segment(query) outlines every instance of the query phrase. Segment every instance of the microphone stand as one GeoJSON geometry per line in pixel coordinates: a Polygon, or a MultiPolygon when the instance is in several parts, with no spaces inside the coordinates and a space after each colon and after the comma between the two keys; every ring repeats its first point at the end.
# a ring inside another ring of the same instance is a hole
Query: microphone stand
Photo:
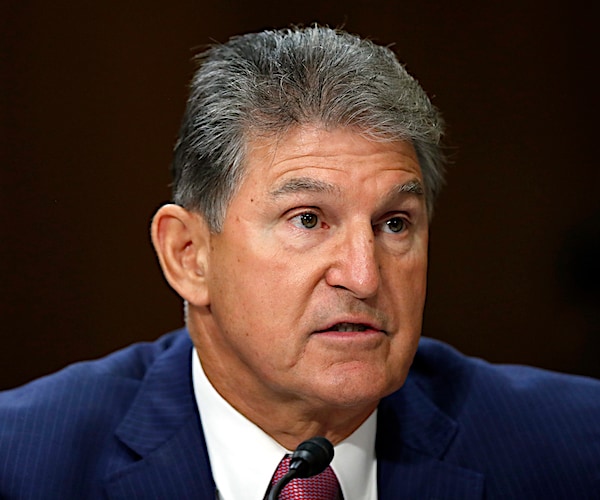
{"type": "Polygon", "coordinates": [[[277,500],[281,492],[284,488],[296,475],[296,471],[291,469],[269,490],[268,500],[277,500]]]}

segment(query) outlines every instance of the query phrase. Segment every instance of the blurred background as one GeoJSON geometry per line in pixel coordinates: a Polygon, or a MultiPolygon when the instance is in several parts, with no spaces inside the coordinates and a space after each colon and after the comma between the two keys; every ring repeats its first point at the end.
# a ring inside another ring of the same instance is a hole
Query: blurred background
{"type": "Polygon", "coordinates": [[[164,282],[150,244],[148,227],[154,211],[170,198],[168,166],[187,95],[187,85],[193,70],[192,56],[208,43],[226,41],[230,35],[299,23],[318,22],[347,29],[393,47],[445,115],[453,160],[432,226],[429,292],[423,333],[447,341],[468,354],[497,362],[524,363],[556,370],[600,376],[599,258],[600,252],[600,176],[597,161],[597,29],[594,16],[570,2],[460,0],[456,2],[359,0],[294,2],[223,0],[217,2],[185,1],[76,1],[2,0],[0,10],[0,389],[18,385],[75,361],[97,357],[136,341],[151,340],[182,324],[181,302],[164,282]]]}

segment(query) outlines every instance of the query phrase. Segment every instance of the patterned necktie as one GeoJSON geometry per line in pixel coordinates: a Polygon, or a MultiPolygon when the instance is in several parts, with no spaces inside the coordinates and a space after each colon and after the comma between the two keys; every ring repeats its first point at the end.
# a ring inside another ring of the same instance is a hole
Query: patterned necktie
{"type": "MultiPolygon", "coordinates": [[[[281,500],[335,500],[341,497],[339,482],[332,468],[329,465],[321,474],[307,478],[297,478],[290,481],[281,492],[279,498],[281,500]]],[[[271,484],[275,484],[289,471],[290,456],[286,455],[281,461],[272,479],[271,484]]]]}

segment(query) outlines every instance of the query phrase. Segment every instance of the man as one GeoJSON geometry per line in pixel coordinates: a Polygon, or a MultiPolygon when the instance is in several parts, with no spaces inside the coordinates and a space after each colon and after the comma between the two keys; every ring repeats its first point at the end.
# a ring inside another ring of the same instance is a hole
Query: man
{"type": "MultiPolygon", "coordinates": [[[[442,120],[417,82],[409,76],[390,50],[342,32],[316,26],[246,35],[207,50],[194,80],[173,162],[174,202],[159,209],[152,223],[152,239],[166,279],[185,301],[187,327],[149,344],[136,345],[98,361],[83,363],[0,396],[0,493],[3,498],[140,498],[263,499],[281,474],[280,461],[303,441],[320,434],[336,445],[332,465],[315,478],[344,500],[397,499],[600,498],[600,382],[527,368],[494,366],[462,356],[444,344],[420,337],[426,286],[428,226],[443,177],[442,120]]],[[[295,479],[282,493],[300,489],[313,479],[295,479]]]]}

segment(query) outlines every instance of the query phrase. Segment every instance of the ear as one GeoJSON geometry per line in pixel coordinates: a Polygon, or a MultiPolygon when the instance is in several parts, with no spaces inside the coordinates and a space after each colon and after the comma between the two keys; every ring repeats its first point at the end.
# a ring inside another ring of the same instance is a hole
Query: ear
{"type": "Polygon", "coordinates": [[[200,306],[206,306],[210,303],[206,277],[208,263],[210,239],[210,231],[203,217],[197,213],[191,212],[177,205],[168,204],[161,207],[154,216],[151,228],[152,241],[165,277],[168,282],[177,293],[191,305],[200,306]]]}

